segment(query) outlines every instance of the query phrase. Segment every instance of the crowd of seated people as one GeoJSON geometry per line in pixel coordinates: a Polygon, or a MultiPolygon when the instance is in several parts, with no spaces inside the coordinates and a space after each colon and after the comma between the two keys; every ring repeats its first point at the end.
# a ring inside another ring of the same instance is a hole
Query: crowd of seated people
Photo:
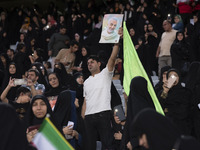
{"type": "MultiPolygon", "coordinates": [[[[132,41],[141,62],[146,72],[150,76],[155,75],[159,76],[159,82],[154,88],[158,99],[165,115],[164,119],[154,111],[155,107],[151,97],[148,92],[146,79],[142,77],[136,77],[132,79],[130,86],[130,93],[125,95],[126,101],[126,109],[123,110],[127,120],[122,121],[113,110],[109,111],[110,114],[111,132],[113,136],[108,138],[112,143],[111,149],[121,150],[132,149],[134,150],[143,148],[156,150],[177,148],[177,140],[195,141],[193,145],[199,149],[200,135],[200,99],[199,95],[200,73],[200,2],[197,0],[136,0],[132,1],[112,0],[107,0],[97,5],[94,0],[89,0],[85,7],[78,1],[69,0],[65,2],[66,7],[63,11],[57,7],[56,3],[50,2],[47,9],[43,9],[38,4],[33,4],[32,7],[16,6],[11,9],[4,8],[0,8],[0,98],[1,112],[5,109],[12,112],[13,117],[19,116],[17,122],[21,133],[23,137],[19,143],[23,142],[21,149],[34,149],[34,145],[31,146],[31,142],[39,129],[29,131],[30,127],[37,125],[39,128],[47,113],[50,114],[50,120],[75,149],[80,150],[88,149],[88,137],[86,132],[85,119],[83,113],[85,103],[84,86],[84,81],[95,76],[91,75],[91,69],[88,62],[88,56],[93,55],[98,56],[98,62],[94,59],[102,70],[108,67],[116,44],[105,43],[105,44],[99,43],[102,29],[102,22],[105,14],[124,14],[123,22],[125,21],[132,41]],[[158,124],[165,130],[174,131],[174,136],[162,132],[158,133],[157,137],[152,136],[153,132],[147,133],[152,128],[150,123],[143,123],[140,119],[145,113],[145,109],[150,115],[148,116],[159,118],[158,124]],[[169,142],[161,148],[153,141],[162,136],[166,136],[164,140],[169,142]],[[160,68],[161,58],[170,58],[171,62],[167,64],[163,63],[160,68]],[[168,81],[173,75],[177,78],[169,88],[168,81]],[[167,43],[168,53],[161,53],[165,47],[167,43]],[[70,121],[74,122],[73,128],[67,126],[70,121]],[[170,45],[165,40],[166,37],[170,40],[170,45]],[[37,109],[42,112],[37,114],[37,109]],[[173,37],[170,35],[173,31],[173,37]],[[184,139],[181,135],[185,135],[184,139]],[[164,121],[166,126],[163,126],[164,121]]],[[[114,75],[121,75],[117,78],[123,83],[123,40],[120,40],[119,49],[117,58],[120,62],[116,61],[115,66],[114,75]]],[[[118,105],[122,105],[121,98],[113,83],[108,90],[111,94],[110,101],[111,109],[118,105]]],[[[12,137],[1,141],[4,147],[9,147],[8,141],[12,142],[12,137]]],[[[7,118],[5,123],[11,124],[13,122],[7,118]]],[[[101,141],[102,137],[97,137],[97,141],[101,141]]],[[[104,143],[101,146],[106,149],[104,143]]],[[[2,121],[4,114],[1,114],[2,121]]]]}

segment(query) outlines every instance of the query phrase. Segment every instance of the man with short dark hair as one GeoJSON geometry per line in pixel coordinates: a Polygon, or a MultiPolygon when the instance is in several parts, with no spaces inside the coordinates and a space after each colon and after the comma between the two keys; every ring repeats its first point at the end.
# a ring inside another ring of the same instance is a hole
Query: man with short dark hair
{"type": "Polygon", "coordinates": [[[66,69],[66,71],[70,74],[74,73],[72,72],[73,70],[80,71],[83,69],[80,67],[75,67],[74,64],[76,57],[75,52],[78,51],[78,46],[79,48],[78,42],[77,42],[74,40],[73,39],[70,43],[70,48],[68,49],[61,49],[55,59],[55,63],[62,62],[66,69]]]}
{"type": "Polygon", "coordinates": [[[26,46],[24,44],[20,43],[21,44],[18,44],[17,48],[17,52],[15,56],[14,61],[16,64],[18,71],[18,72],[20,75],[20,77],[24,76],[26,70],[27,71],[29,69],[30,65],[30,61],[27,55],[26,54],[26,46]]]}
{"type": "Polygon", "coordinates": [[[30,69],[28,70],[27,79],[27,85],[24,85],[22,86],[26,87],[31,91],[32,95],[33,96],[37,95],[41,95],[43,94],[45,90],[45,86],[43,84],[39,84],[37,81],[39,78],[39,71],[36,69],[30,69]]]}
{"type": "Polygon", "coordinates": [[[60,27],[60,29],[59,33],[55,33],[52,35],[48,44],[48,55],[52,57],[52,67],[54,67],[54,64],[55,58],[60,50],[64,48],[67,48],[67,44],[69,43],[70,39],[66,34],[66,25],[65,27],[64,25],[60,27]]]}
{"type": "MultiPolygon", "coordinates": [[[[82,116],[85,120],[86,129],[86,133],[88,141],[88,150],[95,150],[96,148],[96,142],[99,136],[102,143],[102,149],[113,149],[113,144],[114,136],[112,132],[111,125],[111,83],[113,75],[115,63],[116,58],[119,51],[119,43],[118,43],[113,46],[113,49],[111,55],[109,59],[106,67],[101,71],[100,69],[101,63],[97,56],[92,56],[88,58],[88,68],[91,73],[91,75],[84,83],[84,103],[82,109],[82,116]]],[[[120,27],[119,34],[122,35],[122,30],[120,27]]]]}

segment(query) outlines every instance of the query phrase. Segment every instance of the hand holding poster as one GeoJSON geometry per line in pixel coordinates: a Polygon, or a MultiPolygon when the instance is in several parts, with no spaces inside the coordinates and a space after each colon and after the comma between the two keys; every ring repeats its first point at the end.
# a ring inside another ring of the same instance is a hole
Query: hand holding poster
{"type": "Polygon", "coordinates": [[[102,30],[101,37],[101,38],[99,42],[100,43],[118,43],[120,36],[118,33],[118,29],[121,27],[122,23],[123,15],[121,14],[108,14],[104,15],[102,30]]]}

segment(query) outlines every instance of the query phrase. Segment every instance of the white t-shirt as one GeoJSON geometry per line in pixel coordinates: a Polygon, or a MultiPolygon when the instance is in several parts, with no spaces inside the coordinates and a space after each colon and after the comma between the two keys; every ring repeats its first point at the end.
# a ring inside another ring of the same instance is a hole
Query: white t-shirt
{"type": "Polygon", "coordinates": [[[86,108],[85,115],[93,114],[108,110],[111,110],[111,104],[110,106],[111,98],[111,83],[113,74],[113,70],[112,72],[109,72],[108,68],[106,67],[99,73],[94,76],[90,76],[84,83],[84,90],[83,94],[85,98],[86,102],[86,108]]]}

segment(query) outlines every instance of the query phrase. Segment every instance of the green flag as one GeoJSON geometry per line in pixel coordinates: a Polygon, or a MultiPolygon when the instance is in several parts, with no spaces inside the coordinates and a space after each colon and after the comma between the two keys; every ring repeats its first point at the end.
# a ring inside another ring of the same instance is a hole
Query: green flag
{"type": "Polygon", "coordinates": [[[142,65],[135,49],[129,34],[126,27],[126,23],[124,21],[123,30],[123,36],[124,54],[124,75],[123,86],[126,94],[129,95],[130,89],[130,84],[132,79],[137,76],[141,76],[145,78],[147,80],[148,84],[148,90],[150,94],[157,112],[158,112],[164,115],[164,113],[160,104],[158,100],[152,85],[142,65]]]}

